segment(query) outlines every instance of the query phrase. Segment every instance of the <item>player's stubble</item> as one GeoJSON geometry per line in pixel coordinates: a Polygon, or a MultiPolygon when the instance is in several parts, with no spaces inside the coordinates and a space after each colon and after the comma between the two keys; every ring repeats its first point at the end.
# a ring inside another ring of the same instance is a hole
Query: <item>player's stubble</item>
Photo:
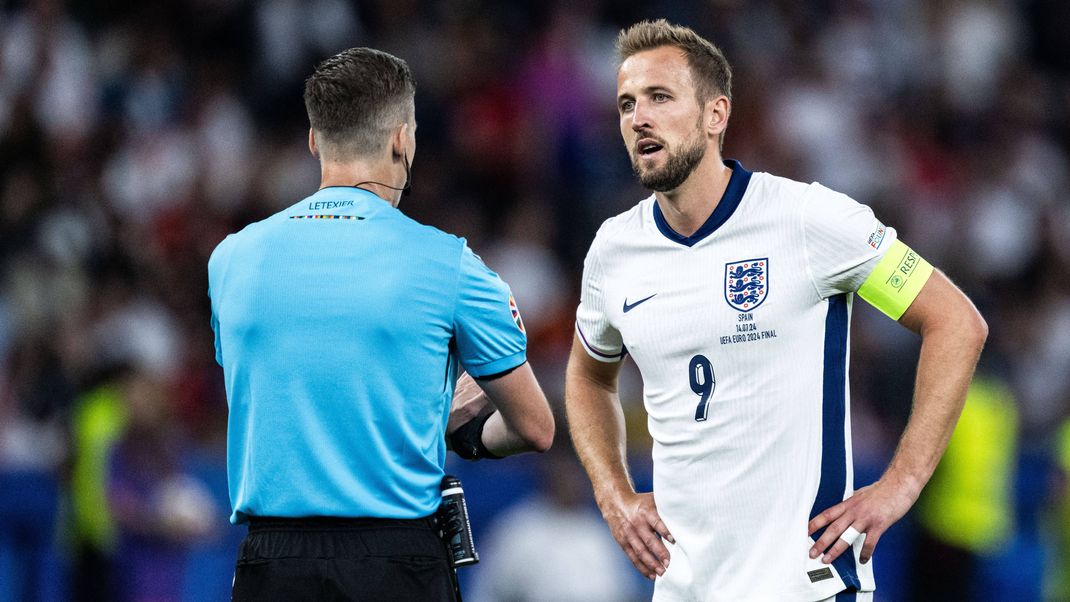
{"type": "Polygon", "coordinates": [[[679,151],[673,152],[665,145],[665,149],[668,157],[664,167],[643,169],[639,162],[638,153],[633,149],[629,149],[629,155],[631,160],[633,171],[645,188],[658,192],[666,192],[676,189],[686,180],[704,157],[706,149],[706,142],[702,137],[701,115],[695,131],[685,140],[684,145],[679,151]]]}

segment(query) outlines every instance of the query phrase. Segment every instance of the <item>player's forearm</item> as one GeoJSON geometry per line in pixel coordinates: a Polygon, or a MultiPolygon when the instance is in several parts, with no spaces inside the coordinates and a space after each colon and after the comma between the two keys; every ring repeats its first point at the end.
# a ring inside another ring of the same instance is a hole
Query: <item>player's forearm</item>
{"type": "Polygon", "coordinates": [[[570,370],[566,378],[566,409],[573,446],[591,480],[595,498],[602,509],[608,502],[634,490],[627,470],[626,457],[626,442],[624,417],[616,391],[596,383],[570,370]]]}
{"type": "Polygon", "coordinates": [[[950,319],[928,324],[919,329],[923,339],[918,365],[913,408],[906,429],[884,478],[896,481],[916,498],[932,475],[947,446],[965,401],[966,393],[987,334],[987,326],[971,305],[966,305],[950,319]]]}

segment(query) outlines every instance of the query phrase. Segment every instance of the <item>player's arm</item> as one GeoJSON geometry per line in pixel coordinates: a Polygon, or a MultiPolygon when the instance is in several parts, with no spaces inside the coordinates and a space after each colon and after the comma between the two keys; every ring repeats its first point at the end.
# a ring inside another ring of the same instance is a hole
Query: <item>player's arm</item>
{"type": "Polygon", "coordinates": [[[638,570],[651,580],[663,573],[669,562],[669,552],[660,538],[675,542],[659,516],[651,493],[636,494],[627,471],[624,419],[617,388],[621,362],[600,362],[588,355],[579,339],[575,336],[566,374],[565,406],[573,445],[592,482],[595,498],[613,536],[638,570]]]}
{"type": "MultiPolygon", "coordinates": [[[[988,332],[987,324],[968,298],[941,272],[933,270],[913,300],[898,318],[899,323],[922,336],[912,412],[889,467],[877,482],[856,492],[852,497],[816,516],[808,525],[811,534],[829,525],[811,550],[811,558],[832,547],[822,560],[830,563],[849,546],[840,536],[849,527],[867,535],[859,560],[867,563],[882,533],[909,510],[930,478],[946,448],[965,401],[966,392],[988,332]]],[[[879,301],[873,304],[886,313],[890,313],[879,301]]]]}
{"type": "Polygon", "coordinates": [[[446,432],[451,448],[465,459],[498,458],[529,451],[544,452],[550,448],[555,431],[553,414],[529,364],[525,363],[501,376],[476,380],[466,373],[458,378],[446,432]]]}

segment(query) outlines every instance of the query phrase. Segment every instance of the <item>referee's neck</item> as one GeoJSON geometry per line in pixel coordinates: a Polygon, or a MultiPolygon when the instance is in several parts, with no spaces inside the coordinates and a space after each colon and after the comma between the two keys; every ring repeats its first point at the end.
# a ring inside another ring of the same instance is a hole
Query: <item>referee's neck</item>
{"type": "Polygon", "coordinates": [[[393,177],[388,166],[362,160],[344,161],[337,161],[321,159],[321,181],[320,188],[331,186],[351,186],[363,181],[376,181],[389,183],[393,177]]]}
{"type": "Polygon", "coordinates": [[[393,182],[398,176],[396,168],[385,161],[368,161],[364,160],[336,161],[321,158],[321,180],[319,189],[335,186],[350,187],[357,186],[375,194],[392,205],[397,206],[400,195],[399,191],[405,182],[397,183],[393,182]],[[387,186],[396,186],[398,190],[393,190],[387,186]]]}

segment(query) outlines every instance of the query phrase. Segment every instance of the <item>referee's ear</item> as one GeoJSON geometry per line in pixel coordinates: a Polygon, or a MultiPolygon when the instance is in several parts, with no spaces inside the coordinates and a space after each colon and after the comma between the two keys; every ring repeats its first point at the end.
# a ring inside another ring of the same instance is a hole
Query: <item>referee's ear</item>
{"type": "Polygon", "coordinates": [[[412,155],[407,148],[410,124],[406,122],[401,122],[394,130],[391,140],[391,148],[392,154],[396,157],[404,157],[412,155]]]}
{"type": "Polygon", "coordinates": [[[319,159],[319,150],[316,142],[314,129],[310,127],[309,129],[308,144],[310,152],[314,158],[319,159]]]}

